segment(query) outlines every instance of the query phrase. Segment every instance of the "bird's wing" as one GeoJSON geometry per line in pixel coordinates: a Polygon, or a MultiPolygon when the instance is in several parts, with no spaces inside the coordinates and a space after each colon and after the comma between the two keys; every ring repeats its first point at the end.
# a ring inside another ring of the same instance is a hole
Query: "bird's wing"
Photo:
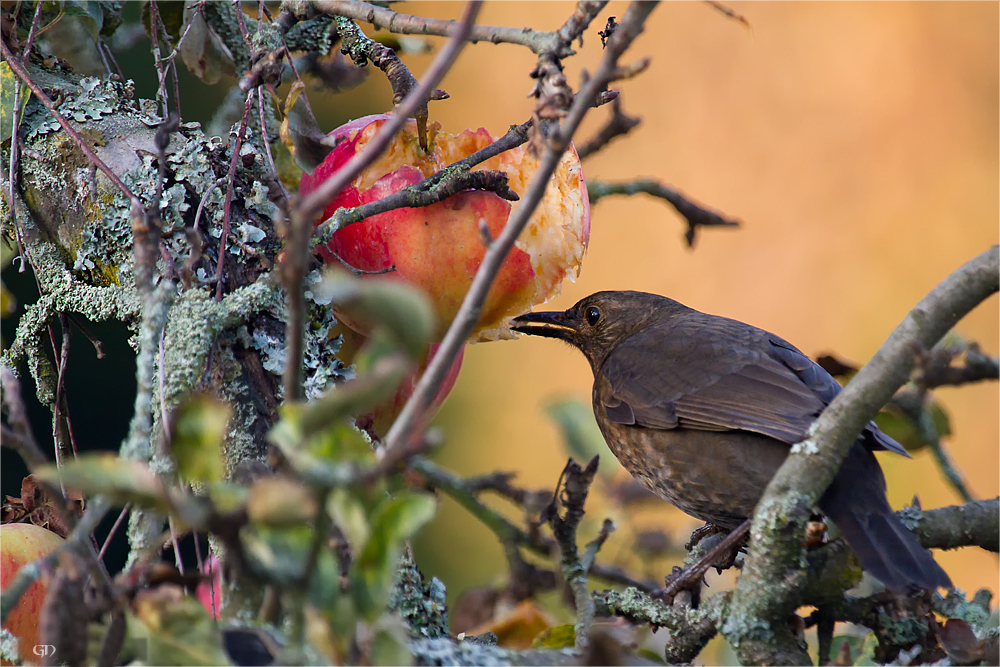
{"type": "Polygon", "coordinates": [[[761,330],[726,319],[707,316],[690,322],[654,325],[626,339],[616,347],[599,370],[595,386],[596,397],[612,421],[659,429],[685,428],[703,430],[742,430],[760,433],[788,443],[802,441],[809,426],[840,386],[819,367],[806,366],[801,360],[810,361],[793,347],[761,330]],[[719,335],[713,335],[712,328],[720,329],[719,335]]]}
{"type": "MultiPolygon", "coordinates": [[[[794,372],[799,378],[826,406],[842,389],[840,385],[827,371],[788,342],[772,334],[767,334],[771,346],[770,350],[773,356],[794,372]]],[[[866,445],[871,449],[891,451],[911,459],[909,453],[896,441],[878,429],[874,421],[870,421],[863,434],[866,445]]]]}

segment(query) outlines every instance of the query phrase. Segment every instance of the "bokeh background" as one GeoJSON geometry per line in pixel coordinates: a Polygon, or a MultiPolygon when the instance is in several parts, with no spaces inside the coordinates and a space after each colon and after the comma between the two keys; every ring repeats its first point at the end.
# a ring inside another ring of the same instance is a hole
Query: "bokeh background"
{"type": "MultiPolygon", "coordinates": [[[[593,207],[591,245],[579,279],[544,309],[563,309],[594,290],[631,289],[662,293],[698,309],[742,320],[777,333],[813,356],[828,351],[859,364],[867,360],[912,306],[953,269],[998,241],[998,5],[994,3],[730,3],[751,24],[749,29],[703,3],[668,2],[657,9],[627,58],[653,57],[647,73],[619,84],[626,113],[643,117],[642,125],[583,164],[590,179],[656,178],[744,222],[740,230],[702,230],[694,251],[684,247],[682,221],[667,204],[644,196],[606,198],[593,207]]],[[[552,489],[569,454],[544,406],[556,399],[575,398],[589,405],[591,373],[580,353],[552,340],[526,339],[469,346],[458,384],[436,420],[447,437],[435,460],[464,475],[512,470],[523,487],[552,489]]],[[[521,46],[481,44],[468,46],[441,85],[452,99],[431,104],[431,114],[449,133],[482,126],[497,135],[530,117],[533,55],[521,46]]],[[[114,362],[96,362],[79,336],[67,389],[77,428],[106,449],[116,449],[127,429],[131,401],[114,398],[134,391],[134,370],[124,331],[94,326],[114,362]]],[[[502,584],[507,574],[502,550],[491,532],[447,499],[437,518],[415,544],[421,567],[447,584],[450,598],[474,586],[502,584]]],[[[625,477],[606,450],[600,466],[608,471],[588,505],[590,538],[605,515],[620,525],[602,552],[602,559],[649,577],[662,577],[677,560],[642,556],[635,543],[643,531],[665,531],[676,548],[699,523],[660,502],[625,511],[602,491],[625,477]]],[[[978,498],[996,497],[1000,487],[997,383],[938,391],[952,421],[951,454],[978,498]]],[[[925,450],[911,459],[883,456],[891,504],[899,508],[917,494],[925,508],[959,502],[925,450]]],[[[355,117],[391,108],[391,93],[383,75],[373,70],[364,85],[344,93],[310,91],[310,98],[325,131],[355,117]]],[[[574,9],[571,2],[486,2],[479,23],[557,29],[574,9]]],[[[936,555],[957,585],[970,592],[982,586],[998,589],[998,557],[970,549],[936,555]]],[[[185,120],[209,122],[234,80],[208,87],[182,71],[182,102],[185,120]]],[[[626,3],[612,2],[588,32],[577,56],[566,60],[568,80],[577,89],[582,68],[594,69],[600,57],[599,31],[608,15],[623,16],[626,3]]],[[[152,97],[156,87],[148,41],[144,37],[117,57],[141,96],[152,97]]],[[[998,299],[993,297],[960,323],[958,330],[998,354],[998,299]]],[[[462,2],[416,2],[395,5],[397,11],[457,19],[462,2]]],[[[33,300],[30,277],[7,269],[3,277],[23,305],[33,300]]],[[[15,493],[24,469],[4,450],[4,493],[15,493]]],[[[591,112],[579,136],[588,137],[607,120],[608,108],[591,112]]],[[[418,78],[434,55],[402,56],[418,78]]],[[[33,403],[39,438],[43,441],[48,417],[33,403]]],[[[4,340],[11,338],[17,316],[3,320],[4,340]]],[[[517,510],[497,500],[496,506],[517,520],[517,510]]],[[[726,663],[726,653],[711,653],[701,659],[726,663]]]]}

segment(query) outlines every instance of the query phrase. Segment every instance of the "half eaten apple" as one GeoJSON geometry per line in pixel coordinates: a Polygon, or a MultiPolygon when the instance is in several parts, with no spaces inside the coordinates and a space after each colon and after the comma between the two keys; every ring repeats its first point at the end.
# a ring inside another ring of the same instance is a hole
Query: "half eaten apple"
{"type": "MultiPolygon", "coordinates": [[[[329,243],[316,251],[327,260],[336,263],[336,255],[356,268],[372,272],[395,266],[395,272],[365,278],[404,280],[425,290],[437,310],[439,338],[453,320],[487,250],[481,226],[494,238],[500,234],[517,202],[512,204],[490,191],[467,190],[434,205],[418,208],[402,208],[375,215],[335,232],[329,243]]],[[[558,294],[563,279],[577,275],[589,239],[590,211],[581,165],[575,149],[570,145],[550,181],[543,198],[501,268],[483,306],[482,316],[470,336],[472,342],[512,337],[507,320],[558,294]]],[[[441,132],[438,122],[428,126],[428,152],[419,148],[415,121],[409,121],[381,157],[364,170],[327,205],[322,219],[332,216],[337,209],[372,202],[414,184],[493,142],[485,128],[453,135],[441,132]]],[[[390,116],[374,115],[351,121],[329,135],[340,141],[312,175],[302,175],[300,194],[308,194],[363,149],[390,116]]],[[[499,155],[475,167],[507,172],[511,189],[522,197],[540,164],[522,145],[499,155]]]]}

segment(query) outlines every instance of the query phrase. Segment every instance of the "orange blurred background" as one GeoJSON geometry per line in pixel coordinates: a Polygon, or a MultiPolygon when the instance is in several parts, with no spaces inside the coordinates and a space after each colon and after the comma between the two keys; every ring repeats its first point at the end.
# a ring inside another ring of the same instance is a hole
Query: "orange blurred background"
{"type": "MultiPolygon", "coordinates": [[[[740,230],[702,230],[694,252],[683,246],[684,223],[667,204],[644,196],[606,198],[593,207],[591,246],[579,279],[543,309],[564,309],[586,294],[605,289],[635,289],[665,294],[700,310],[736,318],[777,333],[812,355],[830,351],[859,364],[867,360],[913,305],[952,270],[998,241],[998,4],[989,3],[731,3],[751,23],[751,30],[701,3],[663,3],[626,59],[653,56],[647,73],[618,85],[627,114],[642,116],[644,124],[583,164],[588,179],[657,178],[745,223],[740,230]]],[[[546,402],[569,395],[589,404],[592,375],[581,354],[552,340],[523,339],[468,347],[459,383],[438,418],[448,440],[435,459],[464,475],[511,469],[524,486],[552,489],[568,456],[553,422],[543,414],[546,402]]],[[[467,47],[442,85],[452,99],[432,104],[431,114],[449,133],[484,126],[496,136],[530,116],[533,54],[518,46],[481,44],[467,47]]],[[[507,572],[501,548],[487,529],[447,500],[435,522],[420,538],[417,556],[426,573],[441,577],[453,597],[470,586],[501,582],[507,572]]],[[[996,382],[938,392],[952,418],[951,453],[978,499],[998,495],[998,394],[996,382]]],[[[912,460],[883,456],[892,506],[899,508],[917,493],[925,509],[959,502],[925,449],[912,460]]],[[[673,562],[641,565],[627,555],[638,529],[665,527],[681,545],[698,522],[663,504],[621,525],[602,552],[606,560],[665,575],[673,562]]],[[[571,14],[574,5],[563,2],[486,3],[478,22],[554,30],[571,14]]],[[[997,591],[998,557],[975,548],[936,555],[958,587],[970,592],[984,585],[997,591]]],[[[998,304],[995,296],[964,320],[957,329],[992,354],[998,353],[998,304]]],[[[601,55],[598,36],[607,15],[623,16],[626,4],[613,1],[589,30],[578,55],[566,61],[568,81],[577,89],[582,67],[593,69],[601,55]]],[[[397,11],[457,19],[463,4],[426,2],[397,6],[397,11]]],[[[618,512],[607,499],[594,498],[589,505],[592,521],[618,512]]],[[[579,136],[588,137],[605,122],[609,109],[592,111],[579,136]]],[[[374,71],[366,84],[387,100],[387,82],[374,71]]],[[[406,57],[418,78],[433,55],[406,57]]]]}

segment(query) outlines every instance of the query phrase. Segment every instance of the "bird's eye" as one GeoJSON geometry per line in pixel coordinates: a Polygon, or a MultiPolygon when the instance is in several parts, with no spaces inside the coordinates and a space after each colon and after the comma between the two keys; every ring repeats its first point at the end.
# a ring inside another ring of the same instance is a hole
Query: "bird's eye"
{"type": "Polygon", "coordinates": [[[599,309],[595,307],[591,306],[586,309],[585,314],[585,318],[587,322],[590,326],[596,325],[600,318],[601,314],[599,309]]]}

